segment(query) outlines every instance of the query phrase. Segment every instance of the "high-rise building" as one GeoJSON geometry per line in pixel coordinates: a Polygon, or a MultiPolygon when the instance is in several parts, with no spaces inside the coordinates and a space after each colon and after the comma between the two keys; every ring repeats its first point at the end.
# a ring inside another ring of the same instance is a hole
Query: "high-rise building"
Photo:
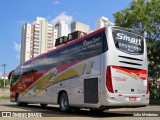
{"type": "Polygon", "coordinates": [[[101,19],[100,17],[96,23],[96,30],[104,27],[107,25],[115,25],[109,21],[108,18],[102,16],[101,19]]]}
{"type": "Polygon", "coordinates": [[[21,50],[21,57],[20,62],[23,63],[23,62],[35,57],[37,57],[36,56],[49,51],[52,49],[54,49],[55,41],[55,40],[57,37],[57,30],[43,18],[37,17],[35,21],[31,24],[27,23],[22,27],[22,33],[21,50]]]}
{"type": "Polygon", "coordinates": [[[57,36],[58,38],[64,36],[68,36],[69,30],[69,28],[65,21],[59,21],[55,24],[55,28],[57,31],[57,36]]]}
{"type": "Polygon", "coordinates": [[[32,27],[32,25],[28,23],[27,22],[24,26],[23,24],[22,31],[21,46],[21,52],[20,59],[20,63],[22,63],[27,60],[28,60],[33,57],[29,54],[31,54],[31,47],[30,49],[31,45],[31,41],[32,43],[32,47],[33,45],[33,33],[31,33],[32,27]]]}
{"type": "Polygon", "coordinates": [[[79,22],[75,22],[71,23],[71,32],[80,31],[87,33],[87,34],[90,33],[90,29],[89,25],[79,22]]]}

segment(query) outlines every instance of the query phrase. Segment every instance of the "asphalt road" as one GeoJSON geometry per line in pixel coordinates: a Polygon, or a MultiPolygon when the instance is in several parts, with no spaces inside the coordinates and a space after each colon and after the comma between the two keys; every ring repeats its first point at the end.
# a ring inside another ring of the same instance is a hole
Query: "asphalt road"
{"type": "MultiPolygon", "coordinates": [[[[155,115],[158,113],[154,111],[160,111],[160,106],[150,106],[138,108],[128,108],[110,109],[109,111],[105,111],[102,113],[91,113],[90,111],[86,110],[74,111],[70,113],[63,113],[59,110],[58,106],[50,105],[48,107],[44,108],[43,109],[40,105],[36,104],[29,105],[25,107],[23,106],[16,106],[16,104],[14,103],[12,103],[8,100],[0,100],[0,116],[2,115],[2,112],[7,111],[11,112],[12,110],[12,113],[16,111],[19,111],[17,112],[22,114],[27,113],[37,113],[43,116],[41,117],[43,118],[37,117],[39,118],[31,118],[37,120],[43,119],[48,120],[52,119],[61,120],[69,119],[70,120],[85,119],[83,120],[99,119],[97,120],[101,119],[122,120],[130,120],[135,119],[144,120],[150,120],[150,119],[154,120],[158,120],[160,118],[160,114],[159,112],[159,117],[143,117],[139,116],[139,115],[142,115],[142,113],[146,113],[146,114],[150,113],[155,115]],[[134,116],[138,114],[138,118],[134,116]],[[144,112],[139,112],[139,111],[143,111],[144,112]],[[147,111],[149,112],[146,112],[147,111]]],[[[1,120],[2,119],[13,119],[17,120],[18,119],[23,119],[19,117],[12,118],[8,118],[0,117],[1,120]]],[[[22,118],[25,119],[32,119],[30,118],[22,118]]]]}

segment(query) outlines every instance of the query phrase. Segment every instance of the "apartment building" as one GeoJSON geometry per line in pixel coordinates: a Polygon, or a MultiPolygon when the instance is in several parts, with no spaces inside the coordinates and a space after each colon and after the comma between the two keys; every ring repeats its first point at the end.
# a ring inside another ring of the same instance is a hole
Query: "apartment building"
{"type": "Polygon", "coordinates": [[[104,27],[107,25],[113,25],[115,24],[111,22],[108,20],[109,19],[103,16],[99,18],[96,22],[96,30],[104,27]]]}
{"type": "Polygon", "coordinates": [[[63,37],[64,36],[68,36],[69,30],[69,28],[66,22],[61,20],[62,21],[58,21],[55,25],[55,29],[57,30],[57,38],[63,37]]]}
{"type": "Polygon", "coordinates": [[[76,31],[80,31],[88,34],[90,33],[90,29],[89,25],[79,22],[72,22],[71,25],[71,33],[76,31]]]}
{"type": "Polygon", "coordinates": [[[37,17],[35,21],[34,22],[30,24],[31,23],[25,23],[22,28],[21,48],[21,52],[20,63],[24,63],[23,62],[35,57],[41,54],[49,51],[53,49],[54,49],[55,43],[56,38],[58,37],[57,34],[57,29],[56,29],[50,24],[44,19],[46,18],[37,17]]]}

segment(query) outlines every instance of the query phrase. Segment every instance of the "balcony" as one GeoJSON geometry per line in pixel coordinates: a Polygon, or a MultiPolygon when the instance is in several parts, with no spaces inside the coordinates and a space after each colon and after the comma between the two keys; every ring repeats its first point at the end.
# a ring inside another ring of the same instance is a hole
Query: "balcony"
{"type": "Polygon", "coordinates": [[[34,47],[35,48],[39,48],[39,44],[34,44],[33,48],[34,47]]]}
{"type": "Polygon", "coordinates": [[[34,29],[35,31],[39,31],[41,29],[39,27],[35,27],[34,29]]]}
{"type": "Polygon", "coordinates": [[[37,40],[39,40],[39,36],[38,35],[34,35],[34,39],[37,40]]]}

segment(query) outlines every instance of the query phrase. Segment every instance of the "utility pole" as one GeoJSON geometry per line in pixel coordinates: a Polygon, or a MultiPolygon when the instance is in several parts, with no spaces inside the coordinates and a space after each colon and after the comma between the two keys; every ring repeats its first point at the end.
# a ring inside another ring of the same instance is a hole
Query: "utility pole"
{"type": "Polygon", "coordinates": [[[3,88],[4,90],[3,89],[3,94],[4,96],[5,84],[5,72],[6,64],[4,64],[0,65],[4,67],[4,77],[3,75],[4,79],[3,78],[4,82],[3,88]]]}

